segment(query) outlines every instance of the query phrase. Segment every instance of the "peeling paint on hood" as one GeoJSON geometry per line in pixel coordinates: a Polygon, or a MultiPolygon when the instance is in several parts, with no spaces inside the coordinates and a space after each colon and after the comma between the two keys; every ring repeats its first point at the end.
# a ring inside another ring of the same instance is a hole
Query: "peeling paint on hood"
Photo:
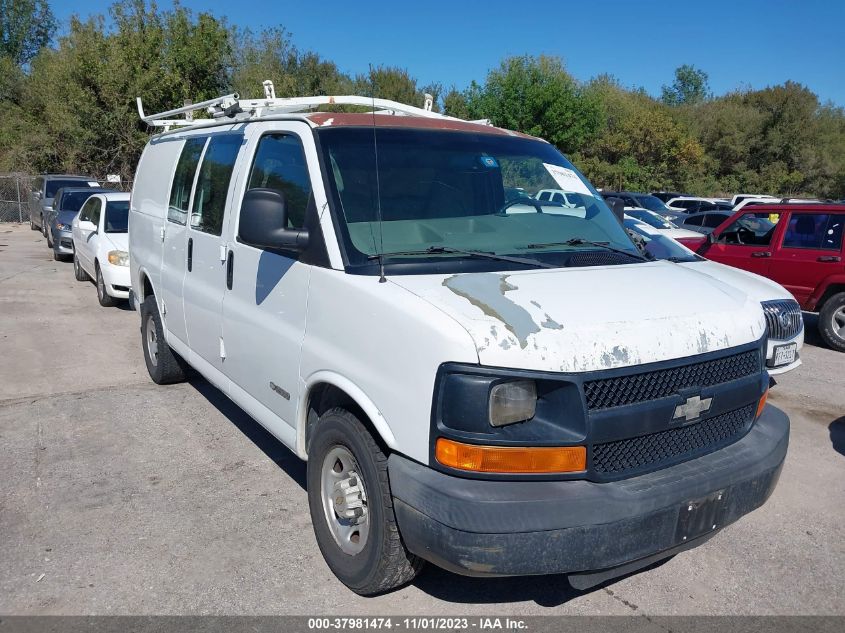
{"type": "Polygon", "coordinates": [[[549,371],[576,372],[621,367],[697,355],[759,340],[765,332],[765,321],[758,300],[718,280],[666,261],[622,266],[435,275],[392,276],[390,280],[441,309],[463,326],[473,339],[482,365],[549,371]]]}

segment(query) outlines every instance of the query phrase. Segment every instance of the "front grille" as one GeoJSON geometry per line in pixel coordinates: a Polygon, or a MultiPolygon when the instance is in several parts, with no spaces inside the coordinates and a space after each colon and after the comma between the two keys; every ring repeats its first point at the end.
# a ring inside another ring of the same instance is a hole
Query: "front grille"
{"type": "Polygon", "coordinates": [[[593,468],[596,473],[616,475],[628,471],[634,471],[681,461],[694,455],[710,452],[739,439],[752,420],[756,405],[752,404],[693,424],[638,437],[593,445],[593,468]]]}
{"type": "Polygon", "coordinates": [[[694,387],[702,388],[727,382],[755,374],[762,370],[759,350],[751,350],[734,355],[673,368],[659,370],[626,376],[589,381],[584,383],[584,388],[588,409],[597,410],[647,401],[669,396],[682,390],[694,387]]]}
{"type": "Polygon", "coordinates": [[[60,245],[65,248],[72,248],[72,241],[69,239],[61,239],[60,241],[60,245]]]}
{"type": "Polygon", "coordinates": [[[761,303],[766,319],[768,334],[770,338],[778,340],[787,340],[796,336],[801,330],[803,326],[803,317],[799,304],[793,300],[774,300],[761,303]]]}

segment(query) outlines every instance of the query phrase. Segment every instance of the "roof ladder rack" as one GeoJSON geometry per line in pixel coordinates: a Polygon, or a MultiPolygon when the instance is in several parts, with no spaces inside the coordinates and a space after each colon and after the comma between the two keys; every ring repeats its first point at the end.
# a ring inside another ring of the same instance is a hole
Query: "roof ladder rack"
{"type": "MultiPolygon", "coordinates": [[[[390,100],[356,95],[277,98],[272,80],[263,81],[264,99],[242,100],[236,92],[212,99],[155,114],[145,114],[140,96],[136,98],[139,117],[148,125],[170,129],[171,127],[207,125],[222,117],[233,117],[246,112],[246,118],[259,118],[264,115],[277,114],[292,114],[312,111],[321,106],[340,105],[348,105],[372,108],[376,114],[390,114],[461,121],[463,120],[432,111],[433,97],[429,94],[425,94],[424,108],[415,107],[390,100]],[[193,113],[204,108],[213,117],[209,119],[193,119],[193,113]],[[184,113],[185,118],[170,118],[184,113]]],[[[487,119],[472,122],[487,125],[491,125],[487,119]]]]}

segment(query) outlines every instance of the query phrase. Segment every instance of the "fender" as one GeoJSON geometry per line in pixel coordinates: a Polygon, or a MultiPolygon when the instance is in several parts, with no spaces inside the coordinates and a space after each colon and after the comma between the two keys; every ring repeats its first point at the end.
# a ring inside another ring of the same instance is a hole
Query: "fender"
{"type": "Polygon", "coordinates": [[[819,303],[827,291],[831,286],[838,285],[845,286],[845,272],[837,272],[829,275],[822,280],[810,296],[806,305],[806,309],[810,311],[817,311],[819,307],[819,303]]]}
{"type": "Polygon", "coordinates": [[[387,422],[378,408],[366,394],[354,383],[344,376],[335,372],[326,370],[321,370],[312,374],[305,379],[297,409],[297,452],[303,459],[307,459],[305,448],[305,433],[307,418],[307,402],[312,389],[316,384],[323,383],[330,384],[345,392],[363,411],[369,418],[382,439],[389,448],[396,450],[396,440],[387,422]]]}

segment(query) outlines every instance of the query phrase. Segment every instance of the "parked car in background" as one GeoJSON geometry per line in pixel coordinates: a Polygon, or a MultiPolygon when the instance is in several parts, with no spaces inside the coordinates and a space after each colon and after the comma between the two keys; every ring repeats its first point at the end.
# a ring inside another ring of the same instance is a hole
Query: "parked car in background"
{"type": "Polygon", "coordinates": [[[769,204],[778,204],[782,202],[782,200],[778,198],[770,197],[763,198],[745,197],[737,203],[733,210],[735,212],[742,210],[747,206],[769,204]]]}
{"type": "Polygon", "coordinates": [[[583,206],[583,202],[580,195],[572,192],[567,192],[560,189],[542,189],[533,197],[540,201],[557,203],[562,206],[572,208],[579,206],[583,206]]]}
{"type": "Polygon", "coordinates": [[[668,260],[690,268],[734,287],[760,302],[769,322],[769,331],[766,354],[766,366],[770,375],[779,375],[795,369],[801,364],[800,353],[804,340],[804,324],[800,306],[786,289],[777,283],[765,277],[706,259],[652,227],[634,220],[625,220],[625,226],[629,233],[634,233],[635,242],[651,257],[661,260],[668,260]]]}
{"type": "Polygon", "coordinates": [[[781,204],[747,206],[713,231],[699,252],[709,259],[765,276],[784,286],[795,298],[804,310],[819,313],[818,326],[821,336],[831,348],[845,352],[845,254],[843,250],[843,227],[845,223],[845,205],[811,204],[781,204]]]}
{"type": "Polygon", "coordinates": [[[118,299],[128,299],[130,284],[128,244],[128,234],[129,194],[120,192],[95,193],[84,204],[72,222],[74,275],[78,281],[93,279],[96,285],[99,304],[105,307],[115,306],[118,299]]]}
{"type": "Polygon", "coordinates": [[[59,260],[73,254],[72,233],[72,222],[84,202],[93,194],[113,191],[108,189],[88,187],[63,187],[56,192],[53,203],[53,209],[48,216],[48,227],[47,244],[53,251],[54,259],[59,260]]]}
{"type": "Polygon", "coordinates": [[[655,192],[651,192],[652,196],[656,197],[665,203],[669,200],[675,198],[688,197],[691,195],[686,193],[676,192],[657,191],[655,192]]]}
{"type": "Polygon", "coordinates": [[[734,214],[729,211],[711,211],[708,212],[693,214],[686,218],[681,226],[686,229],[705,235],[711,232],[734,214]]]}
{"type": "MultiPolygon", "coordinates": [[[[159,384],[184,380],[187,365],[194,368],[306,461],[306,488],[316,541],[330,570],[358,594],[382,593],[413,579],[425,560],[459,573],[475,575],[568,574],[569,583],[584,589],[697,544],[767,501],[780,475],[789,436],[787,416],[766,403],[766,320],[758,301],[716,280],[669,262],[645,260],[599,194],[552,144],[487,125],[451,119],[398,103],[366,97],[326,97],[234,102],[229,96],[200,104],[233,115],[191,123],[152,138],[141,154],[132,189],[129,238],[133,294],[140,308],[141,344],[150,378],[159,384]],[[504,186],[531,193],[557,188],[580,195],[584,206],[547,212],[545,201],[509,194],[504,186]],[[380,114],[312,111],[329,104],[380,107],[380,114]]],[[[194,107],[141,117],[152,125],[194,107]]]]}
{"type": "Polygon", "coordinates": [[[678,239],[684,238],[691,239],[700,239],[699,234],[684,228],[680,228],[660,215],[647,209],[629,208],[625,208],[625,216],[646,224],[663,234],[671,238],[678,239]]]}
{"type": "Polygon", "coordinates": [[[88,176],[70,175],[46,174],[35,177],[33,187],[29,194],[30,229],[35,230],[40,230],[46,239],[48,230],[47,215],[53,211],[53,199],[57,191],[63,187],[84,186],[99,188],[100,184],[93,178],[88,176]]]}
{"type": "Polygon", "coordinates": [[[730,198],[730,203],[735,207],[740,204],[744,201],[748,199],[763,200],[767,199],[777,201],[781,199],[773,195],[765,194],[756,194],[742,193],[733,195],[731,199],[730,198]]]}
{"type": "Polygon", "coordinates": [[[728,211],[732,210],[732,205],[725,201],[715,201],[711,199],[696,197],[683,197],[670,199],[667,203],[667,206],[672,209],[679,210],[691,214],[710,211],[728,211]]]}

